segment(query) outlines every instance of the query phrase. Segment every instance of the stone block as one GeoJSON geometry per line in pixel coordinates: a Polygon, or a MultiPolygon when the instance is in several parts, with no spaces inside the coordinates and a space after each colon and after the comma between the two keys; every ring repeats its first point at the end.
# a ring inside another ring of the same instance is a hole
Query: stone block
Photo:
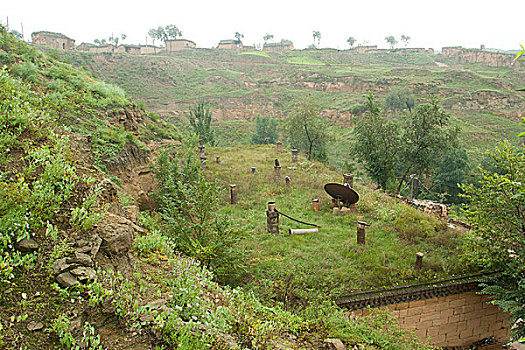
{"type": "Polygon", "coordinates": [[[460,315],[451,315],[453,316],[449,316],[448,319],[447,323],[459,323],[460,321],[460,315]]]}
{"type": "Polygon", "coordinates": [[[456,334],[458,331],[458,324],[456,323],[452,323],[454,324],[443,324],[440,326],[439,327],[439,334],[447,335],[448,334],[456,334]]]}
{"type": "Polygon", "coordinates": [[[422,315],[420,321],[422,322],[429,321],[433,321],[441,319],[441,313],[439,312],[435,312],[431,313],[426,313],[422,315]]]}
{"type": "Polygon", "coordinates": [[[440,318],[445,321],[448,321],[448,317],[452,316],[453,314],[453,310],[451,309],[445,309],[447,310],[442,310],[440,313],[440,318]]]}
{"type": "Polygon", "coordinates": [[[467,328],[459,332],[459,338],[463,340],[473,336],[473,328],[467,328]]]}
{"type": "Polygon", "coordinates": [[[460,332],[467,329],[467,322],[465,321],[461,321],[459,322],[458,323],[458,332],[460,332]]]}
{"type": "MultiPolygon", "coordinates": [[[[420,315],[418,314],[415,315],[409,316],[408,315],[405,319],[405,325],[409,326],[410,328],[415,327],[416,324],[420,322],[420,315]]],[[[409,310],[410,312],[410,309],[409,310]]]]}
{"type": "Polygon", "coordinates": [[[407,315],[408,317],[416,315],[420,316],[419,315],[423,314],[424,309],[423,306],[418,306],[420,307],[414,307],[408,308],[407,315]]]}
{"type": "Polygon", "coordinates": [[[409,302],[409,308],[417,307],[425,305],[425,300],[416,300],[418,301],[413,301],[409,302]]]}

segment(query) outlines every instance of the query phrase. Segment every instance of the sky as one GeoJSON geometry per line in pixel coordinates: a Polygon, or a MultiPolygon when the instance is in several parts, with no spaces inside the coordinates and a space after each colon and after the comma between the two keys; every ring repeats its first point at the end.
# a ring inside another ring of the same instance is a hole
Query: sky
{"type": "Polygon", "coordinates": [[[200,0],[173,1],[155,0],[142,1],[102,0],[79,1],[71,0],[3,0],[0,9],[0,23],[6,25],[9,21],[9,28],[24,32],[25,41],[29,41],[31,32],[44,30],[62,33],[76,40],[76,44],[123,34],[127,35],[126,44],[152,44],[151,38],[146,38],[149,29],[174,23],[182,32],[184,38],[194,41],[198,47],[216,47],[220,39],[233,39],[235,32],[243,33],[245,45],[262,44],[265,33],[274,34],[274,40],[291,39],[297,49],[305,48],[313,43],[312,31],[321,32],[321,47],[348,49],[347,39],[351,36],[357,40],[355,44],[376,45],[381,48],[389,47],[384,37],[392,35],[398,40],[403,34],[411,37],[408,47],[434,48],[439,51],[445,46],[461,46],[469,48],[479,48],[482,43],[488,48],[519,50],[521,44],[525,45],[525,38],[522,28],[525,0],[505,1],[440,0],[436,1],[414,0],[385,1],[381,0],[292,1],[286,0],[224,0],[220,1],[200,0]]]}

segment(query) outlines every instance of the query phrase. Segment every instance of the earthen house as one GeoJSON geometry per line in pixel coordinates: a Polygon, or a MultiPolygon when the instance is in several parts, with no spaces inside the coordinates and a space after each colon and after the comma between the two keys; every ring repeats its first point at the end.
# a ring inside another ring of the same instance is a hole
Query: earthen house
{"type": "Polygon", "coordinates": [[[121,44],[123,45],[119,45],[115,50],[115,52],[123,53],[127,53],[133,55],[140,55],[141,53],[140,46],[138,45],[127,45],[121,44]]]}
{"type": "Polygon", "coordinates": [[[241,49],[243,48],[243,44],[241,40],[229,39],[225,40],[221,40],[219,43],[217,48],[220,49],[227,49],[232,50],[241,49]]]}
{"type": "Polygon", "coordinates": [[[77,46],[77,50],[84,51],[91,51],[89,50],[97,45],[90,43],[86,43],[84,42],[77,46]]]}
{"type": "Polygon", "coordinates": [[[160,52],[161,50],[161,48],[160,47],[156,47],[152,45],[141,45],[140,48],[140,54],[156,54],[160,52]]]}
{"type": "Polygon", "coordinates": [[[166,43],[166,50],[168,53],[173,52],[180,51],[188,49],[196,48],[196,43],[190,40],[184,39],[177,39],[173,40],[167,40],[166,43]]]}
{"type": "Polygon", "coordinates": [[[45,31],[38,31],[40,32],[35,32],[31,34],[33,44],[37,45],[41,45],[51,47],[57,49],[62,49],[66,50],[75,49],[75,40],[68,37],[63,34],[45,31]]]}
{"type": "Polygon", "coordinates": [[[293,43],[289,40],[284,39],[280,41],[282,42],[276,43],[265,43],[263,47],[264,52],[265,51],[272,52],[281,52],[295,49],[293,43]]]}

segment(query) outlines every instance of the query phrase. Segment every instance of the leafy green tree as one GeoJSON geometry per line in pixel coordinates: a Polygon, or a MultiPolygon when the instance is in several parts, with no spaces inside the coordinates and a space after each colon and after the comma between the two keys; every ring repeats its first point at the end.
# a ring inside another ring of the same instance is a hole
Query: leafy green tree
{"type": "Polygon", "coordinates": [[[278,136],[277,122],[276,120],[266,116],[257,115],[255,118],[255,132],[252,136],[252,144],[274,144],[278,140],[279,134],[278,136]]]}
{"type": "Polygon", "coordinates": [[[100,46],[101,45],[107,44],[106,43],[106,39],[94,39],[94,42],[95,44],[100,46]]]}
{"type": "Polygon", "coordinates": [[[14,29],[9,32],[18,39],[21,40],[23,39],[23,34],[18,31],[14,29]]]}
{"type": "Polygon", "coordinates": [[[201,261],[204,265],[213,267],[215,274],[222,279],[228,279],[236,269],[234,261],[240,262],[236,258],[240,253],[235,247],[239,234],[232,222],[229,214],[219,210],[223,200],[223,190],[216,180],[207,181],[201,170],[199,161],[196,155],[196,136],[184,139],[182,146],[174,156],[173,151],[163,150],[158,157],[155,172],[158,183],[158,188],[156,196],[161,214],[165,222],[165,227],[162,231],[172,239],[178,250],[201,261]]]}
{"type": "Polygon", "coordinates": [[[373,94],[369,93],[366,105],[368,109],[364,116],[359,119],[354,130],[356,142],[354,148],[354,150],[358,158],[372,178],[381,188],[386,189],[389,181],[394,177],[394,172],[397,154],[399,147],[399,128],[398,123],[394,120],[389,120],[383,117],[380,104],[375,99],[373,94]]]}
{"type": "Polygon", "coordinates": [[[357,40],[353,37],[349,37],[347,40],[347,42],[350,46],[352,48],[354,44],[357,40]]]}
{"type": "Polygon", "coordinates": [[[398,195],[402,186],[408,175],[415,174],[420,178],[433,172],[448,151],[458,145],[458,129],[449,127],[449,114],[442,110],[437,101],[434,99],[429,103],[419,105],[416,110],[403,118],[402,123],[403,131],[401,137],[402,141],[398,161],[398,169],[400,177],[397,192],[398,195]]]}
{"type": "Polygon", "coordinates": [[[401,36],[400,40],[405,43],[405,47],[407,47],[408,44],[411,39],[411,37],[404,34],[402,35],[401,36]]]}
{"type": "Polygon", "coordinates": [[[195,103],[193,108],[187,116],[191,126],[196,134],[203,139],[204,143],[214,145],[214,133],[211,127],[212,118],[212,114],[209,110],[204,103],[195,103]]]}
{"type": "Polygon", "coordinates": [[[415,98],[411,91],[404,87],[395,87],[391,89],[386,97],[385,102],[386,107],[387,107],[393,111],[403,111],[407,109],[410,113],[414,106],[415,102],[415,98]]]}
{"type": "Polygon", "coordinates": [[[458,146],[458,147],[450,149],[444,156],[435,170],[432,179],[433,187],[434,185],[433,191],[438,193],[447,194],[447,202],[458,203],[462,200],[458,197],[462,192],[459,185],[464,183],[471,169],[468,155],[464,147],[458,146]]]}
{"type": "Polygon", "coordinates": [[[178,29],[176,25],[172,24],[165,26],[165,31],[167,39],[169,40],[173,39],[177,39],[177,37],[182,37],[182,32],[178,29]]]}
{"type": "Polygon", "coordinates": [[[515,326],[511,330],[515,340],[525,336],[525,307],[525,243],[525,176],[525,155],[522,150],[515,152],[509,143],[505,141],[491,153],[494,167],[498,169],[497,173],[481,169],[482,180],[478,186],[474,185],[462,186],[468,203],[464,214],[472,225],[472,237],[468,241],[466,258],[470,261],[477,264],[487,271],[502,271],[498,274],[485,280],[483,286],[483,292],[491,295],[494,303],[511,315],[509,323],[515,326]]]}
{"type": "Polygon", "coordinates": [[[239,45],[241,43],[241,39],[245,38],[244,37],[244,35],[239,32],[235,32],[234,38],[235,36],[237,45],[239,45]]]}
{"type": "Polygon", "coordinates": [[[264,42],[266,45],[266,43],[274,38],[275,37],[271,34],[266,33],[263,37],[264,42]]]}
{"type": "Polygon", "coordinates": [[[308,158],[311,159],[315,151],[320,156],[324,151],[324,147],[328,134],[324,120],[319,115],[319,104],[311,97],[307,97],[295,101],[291,112],[284,122],[284,129],[289,139],[292,146],[301,149],[306,149],[308,158]]]}
{"type": "Polygon", "coordinates": [[[320,31],[314,30],[312,33],[313,38],[314,42],[313,43],[314,47],[320,48],[319,47],[320,45],[321,35],[320,31]],[[317,45],[316,43],[317,41],[317,45]]]}
{"type": "Polygon", "coordinates": [[[395,49],[394,48],[398,43],[394,36],[387,36],[386,38],[385,36],[385,40],[391,47],[391,49],[395,49]]]}

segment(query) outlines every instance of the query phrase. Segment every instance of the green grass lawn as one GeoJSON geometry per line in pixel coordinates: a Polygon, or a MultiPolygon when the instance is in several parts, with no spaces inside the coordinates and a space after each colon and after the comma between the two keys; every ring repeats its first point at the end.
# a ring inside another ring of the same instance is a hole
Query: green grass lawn
{"type": "Polygon", "coordinates": [[[300,163],[292,164],[290,153],[277,154],[274,145],[268,146],[241,146],[208,149],[208,160],[220,155],[221,163],[210,162],[208,172],[219,180],[220,184],[226,188],[231,184],[237,184],[238,204],[226,207],[231,213],[235,221],[246,233],[238,248],[249,253],[245,262],[246,272],[240,283],[254,290],[266,300],[292,303],[291,308],[309,300],[337,295],[344,292],[448,277],[469,271],[467,267],[459,262],[462,232],[448,228],[446,223],[405,205],[358,181],[354,187],[361,197],[356,212],[346,216],[334,216],[331,211],[331,198],[324,192],[323,185],[329,182],[342,182],[342,174],[320,163],[307,161],[300,156],[300,163]],[[278,210],[300,220],[321,225],[319,232],[298,236],[288,234],[288,228],[308,228],[281,216],[281,236],[272,236],[266,232],[266,207],[268,201],[276,201],[278,210]],[[367,231],[367,243],[365,247],[356,245],[356,220],[363,220],[371,224],[367,231]],[[425,252],[424,269],[418,273],[413,270],[415,252],[425,252]],[[279,158],[282,168],[281,179],[276,183],[273,178],[273,160],[279,158]],[[312,198],[320,199],[320,212],[313,212],[312,206],[312,198]],[[292,186],[289,190],[284,184],[284,176],[290,176],[292,186]],[[256,167],[256,174],[251,174],[251,167],[256,167]]]}

